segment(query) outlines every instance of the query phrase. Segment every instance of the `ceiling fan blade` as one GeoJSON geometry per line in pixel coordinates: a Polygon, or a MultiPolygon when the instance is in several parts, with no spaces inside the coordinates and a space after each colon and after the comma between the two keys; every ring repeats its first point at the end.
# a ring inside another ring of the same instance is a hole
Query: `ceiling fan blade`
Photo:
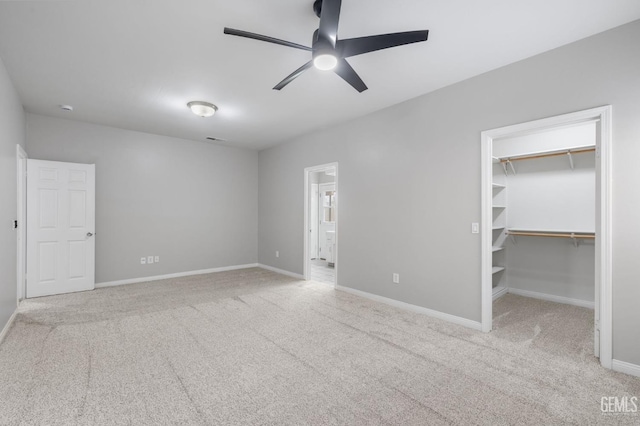
{"type": "Polygon", "coordinates": [[[240,30],[224,27],[224,34],[239,36],[272,43],[285,46],[299,49],[307,51],[312,51],[312,48],[302,45],[279,39],[268,36],[262,35],[240,30]]]}
{"type": "Polygon", "coordinates": [[[338,25],[341,6],[341,0],[322,0],[322,4],[319,28],[318,38],[328,41],[331,45],[331,47],[335,47],[337,38],[338,25]]]}
{"type": "Polygon", "coordinates": [[[421,31],[413,31],[378,35],[340,40],[337,43],[336,48],[343,58],[350,57],[370,52],[394,47],[428,40],[428,30],[421,31]]]}
{"type": "Polygon", "coordinates": [[[314,61],[309,61],[284,79],[273,88],[275,90],[280,90],[302,74],[304,72],[312,66],[313,62],[314,61]]]}
{"type": "Polygon", "coordinates": [[[351,66],[345,59],[340,59],[334,71],[337,74],[353,87],[360,93],[368,89],[366,85],[351,66]]]}

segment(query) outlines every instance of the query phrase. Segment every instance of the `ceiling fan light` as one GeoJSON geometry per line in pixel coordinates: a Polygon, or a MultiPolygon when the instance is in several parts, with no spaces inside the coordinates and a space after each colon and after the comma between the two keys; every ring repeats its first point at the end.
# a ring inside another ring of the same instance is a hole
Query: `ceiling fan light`
{"type": "Polygon", "coordinates": [[[316,56],[313,61],[314,65],[317,69],[325,71],[334,69],[337,65],[338,61],[334,55],[330,54],[321,54],[316,56]]]}
{"type": "Polygon", "coordinates": [[[207,102],[199,101],[191,101],[187,105],[195,115],[202,117],[209,117],[213,116],[218,109],[217,106],[207,102]]]}

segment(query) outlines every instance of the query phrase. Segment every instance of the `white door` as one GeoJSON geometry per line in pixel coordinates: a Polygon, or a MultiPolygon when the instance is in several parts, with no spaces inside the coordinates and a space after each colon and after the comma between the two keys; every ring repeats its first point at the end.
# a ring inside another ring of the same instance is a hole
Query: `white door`
{"type": "Polygon", "coordinates": [[[56,162],[28,159],[27,164],[27,298],[94,289],[95,223],[95,165],[56,162]]]}

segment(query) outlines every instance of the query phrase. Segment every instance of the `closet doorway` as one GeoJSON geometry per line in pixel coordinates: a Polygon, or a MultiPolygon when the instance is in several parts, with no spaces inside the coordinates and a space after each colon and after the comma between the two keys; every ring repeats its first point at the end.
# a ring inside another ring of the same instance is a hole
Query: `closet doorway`
{"type": "Polygon", "coordinates": [[[337,162],[305,169],[305,203],[304,262],[304,279],[335,285],[337,281],[337,231],[338,211],[337,207],[338,193],[338,183],[337,162]]]}
{"type": "Polygon", "coordinates": [[[612,368],[611,225],[610,181],[611,107],[606,106],[482,132],[482,330],[489,333],[493,326],[493,301],[508,293],[579,306],[593,308],[594,322],[593,351],[605,368],[612,368]]]}

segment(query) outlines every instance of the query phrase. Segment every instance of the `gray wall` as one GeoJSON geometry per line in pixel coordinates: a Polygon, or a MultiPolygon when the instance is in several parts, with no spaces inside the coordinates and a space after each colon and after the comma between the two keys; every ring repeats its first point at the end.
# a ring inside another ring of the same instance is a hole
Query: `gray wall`
{"type": "Polygon", "coordinates": [[[257,263],[257,181],[258,155],[255,151],[221,146],[36,115],[27,114],[27,145],[30,158],[96,164],[96,283],[253,263],[257,263]],[[140,265],[140,257],[149,255],[160,256],[160,264],[140,265]]]}
{"type": "Polygon", "coordinates": [[[16,91],[8,75],[2,60],[0,58],[0,329],[1,331],[16,308],[17,294],[16,255],[17,234],[12,227],[13,220],[15,220],[17,211],[16,194],[17,183],[16,178],[16,144],[24,146],[25,136],[25,115],[16,91]]]}
{"type": "Polygon", "coordinates": [[[480,236],[470,234],[470,222],[480,222],[480,131],[609,104],[614,106],[613,187],[613,234],[614,358],[640,365],[640,340],[638,336],[640,288],[640,270],[637,266],[637,256],[640,251],[640,228],[637,224],[637,213],[640,209],[640,169],[637,164],[640,153],[640,59],[637,42],[640,38],[640,20],[621,27],[499,69],[333,128],[301,137],[282,145],[260,152],[259,207],[259,262],[301,274],[303,263],[303,171],[304,167],[339,161],[339,284],[477,321],[481,318],[480,236]],[[392,272],[400,272],[400,284],[392,285],[392,272]],[[275,258],[275,250],[280,250],[280,258],[275,258]]]}

